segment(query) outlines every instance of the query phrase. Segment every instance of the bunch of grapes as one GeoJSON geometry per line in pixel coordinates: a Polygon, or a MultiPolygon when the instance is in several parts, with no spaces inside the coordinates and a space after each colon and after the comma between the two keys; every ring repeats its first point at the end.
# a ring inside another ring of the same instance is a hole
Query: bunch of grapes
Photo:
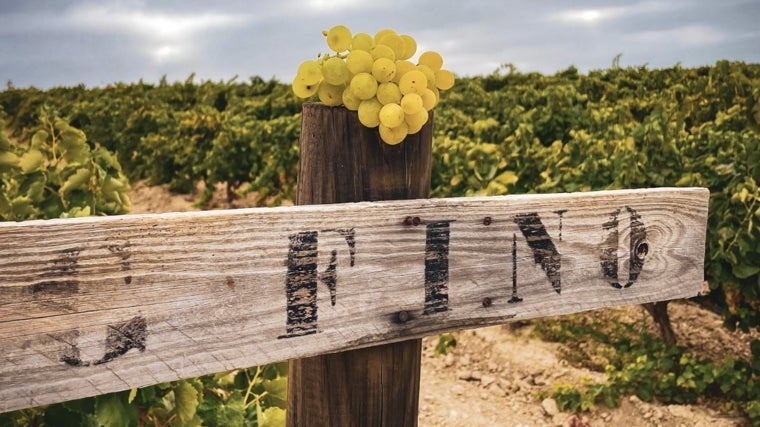
{"type": "Polygon", "coordinates": [[[370,128],[378,128],[381,139],[388,144],[395,145],[403,141],[407,135],[417,133],[428,120],[428,112],[436,106],[440,97],[440,92],[452,88],[455,78],[452,72],[442,68],[443,60],[439,52],[427,51],[420,54],[416,64],[410,61],[417,51],[417,43],[411,36],[398,34],[390,29],[379,30],[374,36],[364,33],[353,34],[346,26],[338,25],[324,32],[328,46],[334,53],[321,55],[315,60],[306,61],[300,64],[291,88],[297,97],[307,99],[316,95],[323,104],[330,106],[343,105],[350,110],[357,111],[360,122],[370,128]]]}

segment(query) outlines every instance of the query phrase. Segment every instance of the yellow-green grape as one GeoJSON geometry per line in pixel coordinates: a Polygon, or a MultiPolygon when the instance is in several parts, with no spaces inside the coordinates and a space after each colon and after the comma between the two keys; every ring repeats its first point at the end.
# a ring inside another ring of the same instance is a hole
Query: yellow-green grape
{"type": "Polygon", "coordinates": [[[397,84],[393,82],[383,82],[378,85],[376,96],[378,100],[382,105],[393,103],[400,103],[402,99],[402,96],[397,84]]]}
{"type": "Polygon", "coordinates": [[[425,88],[421,95],[424,109],[428,111],[432,110],[434,108],[438,101],[437,95],[430,88],[425,88]]]}
{"type": "Polygon", "coordinates": [[[361,50],[369,52],[375,43],[373,37],[366,33],[358,33],[354,35],[351,45],[351,50],[361,50]]]}
{"type": "Polygon", "coordinates": [[[297,97],[305,99],[310,97],[314,95],[317,91],[320,85],[319,82],[311,84],[306,83],[306,79],[301,75],[297,75],[291,85],[293,92],[297,97]]]}
{"type": "Polygon", "coordinates": [[[405,115],[405,122],[408,127],[408,134],[414,134],[420,131],[429,118],[428,111],[423,108],[421,108],[417,113],[405,115]]]}
{"type": "Polygon", "coordinates": [[[332,85],[344,85],[349,81],[351,74],[344,60],[338,57],[331,57],[324,62],[322,70],[324,81],[332,85]]]}
{"type": "Polygon", "coordinates": [[[393,60],[386,58],[382,57],[375,60],[372,67],[372,75],[379,83],[388,82],[392,80],[396,72],[395,62],[393,60]]]}
{"type": "Polygon", "coordinates": [[[381,124],[390,128],[394,128],[398,126],[404,122],[405,117],[404,112],[402,108],[399,104],[393,103],[383,105],[383,106],[379,112],[379,119],[381,124]]]}
{"type": "Polygon", "coordinates": [[[417,49],[417,45],[416,40],[412,37],[405,34],[399,35],[404,43],[404,53],[396,59],[405,60],[411,58],[415,54],[417,49]]]}
{"type": "Polygon", "coordinates": [[[370,51],[371,54],[376,61],[379,58],[387,58],[395,62],[395,54],[389,46],[376,44],[370,51]]]}
{"type": "Polygon", "coordinates": [[[382,36],[377,42],[377,44],[385,45],[389,47],[393,50],[395,58],[400,58],[404,55],[405,51],[405,47],[403,39],[398,35],[394,32],[395,33],[387,33],[382,36]]]}
{"type": "Polygon", "coordinates": [[[429,120],[429,113],[440,101],[440,93],[454,86],[455,76],[450,70],[442,69],[443,59],[437,51],[425,51],[420,54],[416,64],[409,60],[417,53],[418,47],[416,40],[409,35],[396,33],[393,29],[383,29],[372,35],[365,33],[352,34],[347,26],[337,25],[323,32],[327,44],[335,53],[321,55],[314,61],[305,61],[301,63],[291,85],[294,95],[305,99],[316,95],[323,104],[330,106],[344,105],[347,110],[356,111],[362,125],[372,128],[378,127],[381,139],[388,144],[400,144],[408,135],[418,133],[429,120]]]}
{"type": "Polygon", "coordinates": [[[324,82],[319,85],[317,93],[319,99],[324,105],[331,106],[337,106],[341,105],[342,101],[342,96],[344,89],[344,85],[332,85],[324,82]]]}
{"type": "Polygon", "coordinates": [[[382,105],[375,97],[370,99],[361,101],[357,112],[360,123],[365,126],[371,128],[377,127],[380,123],[379,119],[379,115],[382,105]]]}
{"type": "Polygon", "coordinates": [[[408,126],[402,121],[400,125],[392,128],[385,126],[381,123],[379,126],[379,131],[381,139],[387,144],[392,145],[396,145],[400,143],[407,137],[408,133],[408,126]]]}
{"type": "Polygon", "coordinates": [[[386,29],[382,29],[375,33],[374,38],[374,43],[379,45],[379,41],[385,36],[391,34],[396,34],[396,32],[395,31],[391,29],[385,28],[386,29]]]}
{"type": "Polygon", "coordinates": [[[400,104],[405,114],[409,115],[414,114],[423,109],[423,99],[419,94],[415,93],[409,93],[402,96],[400,104]]]}
{"type": "Polygon", "coordinates": [[[429,67],[434,71],[438,71],[442,68],[443,60],[441,56],[438,52],[434,51],[427,51],[422,53],[418,59],[418,65],[425,65],[429,67]]]}
{"type": "Polygon", "coordinates": [[[357,74],[363,72],[371,73],[374,61],[374,59],[368,50],[352,50],[347,56],[345,62],[348,69],[352,74],[357,74]]]}
{"type": "Polygon", "coordinates": [[[345,107],[349,110],[353,111],[357,111],[362,100],[355,96],[353,92],[349,86],[346,86],[342,94],[342,102],[345,107]]]}
{"type": "Polygon", "coordinates": [[[442,69],[435,72],[436,78],[436,87],[440,90],[447,90],[453,87],[455,81],[455,77],[453,73],[448,70],[442,69]]]}
{"type": "Polygon", "coordinates": [[[427,80],[424,74],[420,71],[415,69],[407,72],[403,75],[399,81],[399,87],[402,94],[415,93],[421,94],[427,87],[427,80]]]}
{"type": "Polygon", "coordinates": [[[398,60],[395,62],[396,68],[396,73],[394,76],[393,81],[397,83],[399,82],[402,75],[407,72],[416,68],[416,65],[410,61],[406,60],[398,60]]]}
{"type": "Polygon", "coordinates": [[[323,79],[322,68],[321,64],[318,61],[309,60],[301,63],[298,68],[297,73],[297,79],[301,79],[301,82],[307,85],[312,85],[317,84],[323,79]]]}
{"type": "Polygon", "coordinates": [[[366,100],[375,97],[378,85],[377,80],[369,73],[364,72],[355,75],[350,82],[350,88],[356,97],[362,100],[366,100]]]}
{"type": "MultiPolygon", "coordinates": [[[[431,89],[435,87],[435,73],[431,68],[426,65],[417,65],[416,68],[420,71],[422,71],[425,76],[427,80],[427,87],[431,89]]],[[[323,72],[324,74],[324,69],[323,72]]]]}
{"type": "Polygon", "coordinates": [[[342,25],[333,26],[326,34],[327,44],[329,48],[336,52],[342,52],[347,50],[351,47],[352,37],[351,31],[346,27],[342,25]]]}

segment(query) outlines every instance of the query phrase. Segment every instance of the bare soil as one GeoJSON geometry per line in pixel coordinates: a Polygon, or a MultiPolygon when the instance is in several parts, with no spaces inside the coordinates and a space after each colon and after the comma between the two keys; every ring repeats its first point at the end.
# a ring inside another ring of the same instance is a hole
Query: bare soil
{"type": "MultiPolygon", "coordinates": [[[[598,407],[588,413],[581,414],[563,413],[556,410],[556,402],[537,399],[539,392],[549,390],[554,382],[569,382],[577,384],[583,379],[604,381],[604,373],[572,365],[560,357],[562,344],[546,342],[532,336],[533,323],[525,323],[516,327],[508,325],[456,332],[455,336],[458,342],[454,350],[444,357],[434,355],[437,336],[424,339],[420,404],[420,427],[466,426],[609,426],[632,427],[667,426],[719,426],[723,427],[748,425],[746,420],[737,414],[723,413],[708,402],[700,405],[670,405],[644,402],[634,396],[623,399],[618,408],[598,407]]],[[[689,347],[697,354],[719,360],[728,355],[749,357],[749,342],[758,336],[728,331],[723,327],[719,316],[689,302],[670,303],[669,312],[680,344],[689,347]]],[[[655,325],[641,306],[631,306],[585,313],[584,316],[614,317],[626,322],[647,323],[655,332],[655,325]]]]}
{"type": "MultiPolygon", "coordinates": [[[[673,426],[696,427],[728,427],[748,425],[746,419],[736,414],[722,412],[708,402],[698,405],[670,405],[644,402],[634,396],[623,399],[618,408],[597,407],[588,413],[576,414],[559,412],[553,399],[540,400],[537,396],[558,381],[578,383],[584,379],[604,381],[604,374],[587,368],[574,366],[562,358],[562,344],[545,342],[532,334],[534,324],[529,322],[454,332],[457,346],[445,356],[436,356],[434,352],[438,336],[423,339],[423,353],[419,418],[420,427],[560,426],[579,427],[599,426],[626,427],[673,426]]],[[[679,344],[690,348],[695,354],[719,360],[726,356],[749,359],[750,355],[749,343],[760,335],[729,331],[723,327],[719,316],[693,303],[679,301],[670,304],[669,311],[679,344]]],[[[198,194],[184,195],[173,194],[164,187],[135,183],[130,194],[134,213],[182,211],[198,210],[194,203],[198,194]]],[[[584,316],[611,318],[638,324],[645,323],[655,333],[655,324],[640,305],[584,313],[584,316]]],[[[255,196],[237,200],[232,205],[227,202],[220,188],[211,203],[210,208],[251,207],[255,196]]]]}

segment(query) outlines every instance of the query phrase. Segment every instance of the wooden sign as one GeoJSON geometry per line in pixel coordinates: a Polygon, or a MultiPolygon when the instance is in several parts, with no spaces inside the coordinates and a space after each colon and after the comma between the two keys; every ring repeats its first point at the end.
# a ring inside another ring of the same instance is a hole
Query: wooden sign
{"type": "Polygon", "coordinates": [[[404,340],[454,330],[609,307],[697,296],[703,288],[703,263],[709,190],[681,188],[561,194],[414,200],[87,218],[0,224],[0,412],[90,396],[238,368],[404,340]]]}

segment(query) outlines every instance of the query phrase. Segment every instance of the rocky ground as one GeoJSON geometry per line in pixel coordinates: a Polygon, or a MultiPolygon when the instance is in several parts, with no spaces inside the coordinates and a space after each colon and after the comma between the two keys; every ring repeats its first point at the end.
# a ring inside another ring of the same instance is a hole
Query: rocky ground
{"type": "MultiPolygon", "coordinates": [[[[561,413],[552,399],[537,399],[538,393],[548,390],[555,381],[576,382],[584,378],[603,381],[604,373],[573,366],[560,357],[561,344],[542,341],[532,335],[533,324],[528,322],[456,332],[457,346],[445,356],[436,356],[433,352],[439,338],[431,336],[423,340],[424,348],[422,367],[419,426],[426,427],[558,426],[581,427],[595,426],[646,427],[654,426],[724,427],[745,425],[746,420],[734,414],[722,413],[708,405],[668,405],[644,402],[634,396],[623,399],[619,408],[598,407],[586,414],[561,413]]],[[[719,359],[727,354],[749,358],[749,340],[759,337],[737,332],[731,332],[722,327],[720,317],[694,304],[678,301],[670,305],[671,319],[680,344],[690,347],[695,354],[719,359]]],[[[150,187],[137,182],[130,195],[135,213],[197,210],[193,205],[194,195],[173,195],[163,187],[150,187]]],[[[653,322],[639,305],[592,312],[584,315],[615,317],[627,322],[653,322]]],[[[221,195],[212,201],[212,208],[231,208],[221,195]]],[[[235,207],[251,206],[253,198],[235,201],[235,207]]]]}
{"type": "MultiPolygon", "coordinates": [[[[554,381],[577,382],[582,378],[603,381],[605,374],[572,366],[560,357],[561,344],[545,342],[532,336],[533,324],[527,323],[517,327],[506,325],[459,332],[455,334],[458,343],[455,349],[444,357],[433,355],[437,337],[425,338],[420,401],[420,427],[469,426],[567,426],[573,427],[600,426],[642,427],[657,426],[745,426],[745,420],[735,414],[724,414],[706,405],[667,405],[644,402],[634,396],[624,399],[618,408],[599,407],[586,414],[561,413],[552,399],[539,400],[536,396],[543,390],[549,390],[554,381]]],[[[718,359],[725,354],[748,355],[750,336],[742,333],[732,333],[721,326],[721,318],[693,304],[680,302],[671,304],[670,312],[680,344],[689,346],[699,354],[718,359]]],[[[632,322],[652,322],[640,306],[632,306],[586,313],[590,316],[612,316],[632,322]]]]}

